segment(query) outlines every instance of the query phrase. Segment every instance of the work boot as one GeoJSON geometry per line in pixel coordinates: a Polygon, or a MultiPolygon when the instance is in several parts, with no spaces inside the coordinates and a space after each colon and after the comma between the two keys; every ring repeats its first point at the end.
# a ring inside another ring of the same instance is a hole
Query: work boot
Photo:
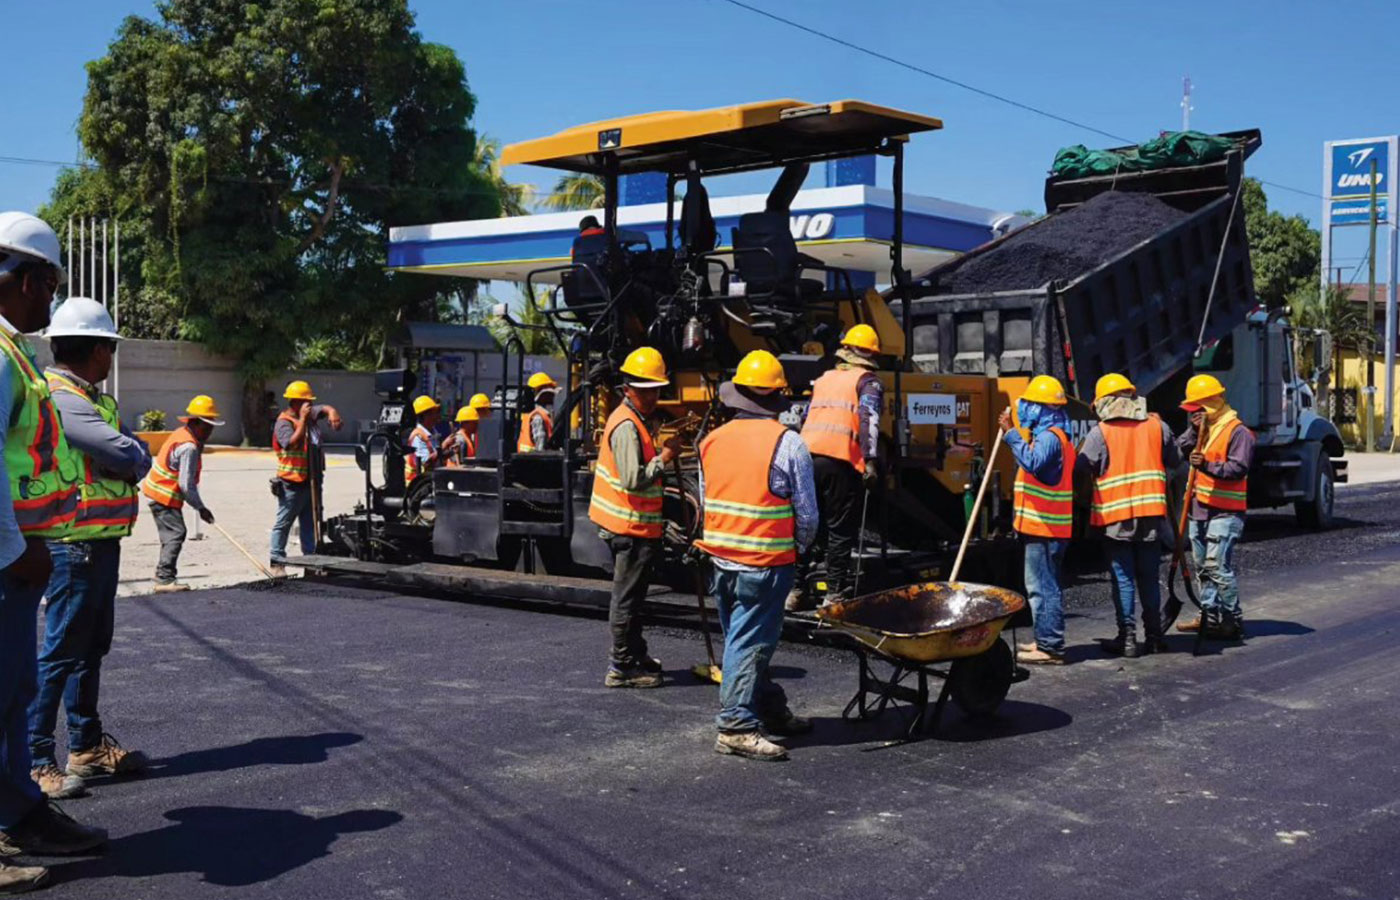
{"type": "Polygon", "coordinates": [[[1231,613],[1221,610],[1216,612],[1209,619],[1206,633],[1207,637],[1221,640],[1234,641],[1243,639],[1244,633],[1242,618],[1231,613]]]}
{"type": "Polygon", "coordinates": [[[1183,633],[1195,633],[1200,630],[1202,623],[1203,617],[1199,615],[1191,620],[1178,622],[1176,626],[1177,631],[1183,633]]]}
{"type": "Polygon", "coordinates": [[[784,608],[786,612],[800,612],[811,611],[817,607],[816,600],[812,593],[801,586],[794,586],[790,591],[785,601],[784,608]]]}
{"type": "Polygon", "coordinates": [[[1098,640],[1104,650],[1111,655],[1126,658],[1137,658],[1141,655],[1135,634],[1135,628],[1120,623],[1118,633],[1115,638],[1098,640]]]}
{"type": "Polygon", "coordinates": [[[719,732],[714,748],[716,753],[740,756],[744,758],[765,761],[779,761],[788,759],[787,750],[769,740],[758,731],[747,731],[743,732],[719,732]]]}
{"type": "Polygon", "coordinates": [[[104,732],[98,744],[85,750],[70,752],[67,763],[67,774],[84,778],[102,775],[121,775],[136,774],[147,768],[149,761],[145,754],[139,751],[127,751],[109,734],[104,732]]]}
{"type": "Polygon", "coordinates": [[[0,895],[9,895],[23,893],[43,886],[47,884],[49,874],[48,869],[38,866],[11,866],[0,862],[0,895]]]}
{"type": "Polygon", "coordinates": [[[1016,644],[1016,650],[1018,654],[1030,653],[1036,651],[1038,646],[1034,640],[1016,644]]]}
{"type": "Polygon", "coordinates": [[[82,777],[66,774],[54,763],[48,763],[31,769],[31,777],[38,785],[43,793],[50,799],[69,799],[85,795],[87,793],[82,777]]]}
{"type": "Polygon", "coordinates": [[[1045,651],[1037,648],[1019,653],[1016,660],[1021,663],[1040,665],[1062,665],[1066,662],[1063,653],[1045,651]]]}
{"type": "Polygon", "coordinates": [[[605,688],[655,688],[662,685],[662,676],[659,671],[650,672],[641,666],[629,667],[621,667],[611,664],[605,677],[605,688]]]}
{"type": "Polygon", "coordinates": [[[177,582],[156,582],[153,586],[152,593],[163,593],[184,592],[192,589],[188,584],[177,582]]]}
{"type": "Polygon", "coordinates": [[[267,567],[270,575],[275,578],[287,577],[287,572],[286,568],[283,564],[274,562],[267,567]]]}
{"type": "Polygon", "coordinates": [[[1170,648],[1168,643],[1161,633],[1148,633],[1140,646],[1141,654],[1146,655],[1159,654],[1169,652],[1170,648]]]}
{"type": "Polygon", "coordinates": [[[8,841],[26,854],[42,856],[76,855],[92,850],[106,843],[109,835],[105,829],[80,824],[61,810],[56,804],[46,799],[37,805],[19,822],[4,831],[8,841]]]}
{"type": "Polygon", "coordinates": [[[789,737],[809,733],[813,730],[813,724],[810,719],[796,715],[789,709],[785,709],[783,714],[770,720],[765,720],[764,727],[769,734],[780,737],[789,737]]]}

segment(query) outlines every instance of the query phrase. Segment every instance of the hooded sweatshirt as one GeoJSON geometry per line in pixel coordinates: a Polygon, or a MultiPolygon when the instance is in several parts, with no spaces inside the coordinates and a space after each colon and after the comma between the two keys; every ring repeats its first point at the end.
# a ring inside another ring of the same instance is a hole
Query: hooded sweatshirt
{"type": "MultiPolygon", "coordinates": [[[[1251,465],[1256,439],[1250,427],[1244,427],[1234,430],[1226,449],[1226,460],[1219,462],[1204,462],[1200,468],[1212,477],[1224,479],[1236,479],[1247,476],[1251,465]]],[[[1232,421],[1238,420],[1238,415],[1223,398],[1208,398],[1200,403],[1206,412],[1207,436],[1206,446],[1232,421]]],[[[1218,516],[1241,515],[1237,512],[1204,506],[1193,496],[1189,516],[1191,520],[1202,521],[1218,516]]],[[[1188,427],[1176,441],[1182,455],[1189,455],[1195,448],[1197,435],[1195,429],[1188,427]]]]}
{"type": "MultiPolygon", "coordinates": [[[[1104,537],[1113,540],[1139,542],[1151,542],[1170,537],[1173,530],[1164,517],[1130,519],[1113,523],[1104,528],[1104,537]]],[[[1108,447],[1101,428],[1096,424],[1089,432],[1079,450],[1076,468],[1096,480],[1108,471],[1109,457],[1108,447]]],[[[1164,468],[1169,474],[1181,465],[1181,457],[1169,426],[1161,422],[1162,460],[1164,468]]],[[[1140,421],[1145,420],[1145,407],[1134,402],[1117,411],[1125,414],[1114,416],[1115,408],[1105,406],[1104,411],[1110,419],[1125,419],[1140,421]],[[1138,408],[1141,408],[1143,418],[1139,418],[1138,408]]]]}
{"type": "Polygon", "coordinates": [[[1054,485],[1062,476],[1063,456],[1060,441],[1047,431],[1053,427],[1059,428],[1069,436],[1069,417],[1062,407],[1046,405],[1022,399],[1018,401],[1017,413],[1021,426],[1031,433],[1031,439],[1028,443],[1018,429],[1012,429],[1004,439],[1018,465],[1029,474],[1044,483],[1054,485]]]}

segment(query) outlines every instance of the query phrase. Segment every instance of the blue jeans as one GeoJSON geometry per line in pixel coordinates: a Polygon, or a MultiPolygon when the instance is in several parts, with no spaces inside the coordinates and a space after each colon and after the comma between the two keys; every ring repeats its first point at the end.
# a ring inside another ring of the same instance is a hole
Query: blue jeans
{"type": "Polygon", "coordinates": [[[1040,651],[1062,655],[1065,647],[1063,602],[1060,579],[1061,565],[1068,541],[1055,539],[1026,538],[1024,545],[1025,552],[1024,577],[1033,618],[1035,642],[1040,651]]]}
{"type": "Polygon", "coordinates": [[[720,692],[721,711],[715,721],[720,732],[744,732],[758,730],[764,722],[783,718],[787,710],[786,694],[769,676],[768,667],[780,638],[784,612],[784,602],[794,580],[794,566],[789,565],[756,570],[736,571],[713,567],[710,586],[725,638],[722,665],[723,676],[720,692]]]}
{"type": "Polygon", "coordinates": [[[56,764],[55,733],[60,702],[67,710],[69,753],[91,748],[100,743],[103,729],[98,710],[101,663],[111,646],[120,561],[120,542],[116,538],[74,543],[52,542],[48,544],[54,567],[48,586],[44,639],[38,658],[38,692],[29,709],[29,745],[34,765],[56,764]]]}
{"type": "Polygon", "coordinates": [[[0,829],[10,828],[24,818],[43,797],[37,785],[30,776],[31,762],[28,737],[28,710],[36,691],[36,656],[35,623],[39,602],[44,591],[43,586],[28,585],[0,573],[0,829]]]}
{"type": "Polygon", "coordinates": [[[1140,598],[1145,633],[1149,635],[1156,635],[1161,633],[1160,597],[1160,575],[1161,549],[1158,541],[1122,541],[1110,539],[1106,541],[1111,568],[1118,623],[1121,627],[1133,628],[1136,601],[1140,598]]]}
{"type": "Polygon", "coordinates": [[[1233,562],[1234,549],[1243,531],[1245,522],[1243,514],[1217,514],[1206,520],[1190,520],[1190,535],[1192,550],[1200,591],[1199,599],[1203,609],[1215,608],[1237,617],[1242,615],[1238,594],[1238,584],[1233,562]]]}
{"type": "Polygon", "coordinates": [[[282,481],[283,492],[278,501],[278,509],[271,533],[270,556],[272,563],[280,562],[286,558],[286,548],[293,522],[298,522],[301,551],[305,556],[316,552],[315,539],[314,510],[311,501],[311,486],[307,483],[293,483],[282,481]]]}

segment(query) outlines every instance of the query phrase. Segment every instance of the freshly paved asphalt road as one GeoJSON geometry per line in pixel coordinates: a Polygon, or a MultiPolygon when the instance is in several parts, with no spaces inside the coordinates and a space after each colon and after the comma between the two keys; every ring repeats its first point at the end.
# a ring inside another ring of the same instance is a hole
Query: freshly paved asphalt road
{"type": "MultiPolygon", "coordinates": [[[[124,599],[103,685],[107,726],[129,746],[144,748],[160,761],[145,779],[97,785],[92,797],[67,803],[69,812],[113,831],[105,855],[54,864],[53,897],[200,898],[247,892],[282,898],[611,897],[783,897],[1286,898],[1400,896],[1400,662],[1400,483],[1346,489],[1339,504],[1345,527],[1324,536],[1298,535],[1267,517],[1254,522],[1241,556],[1251,639],[1192,659],[1185,637],[1172,638],[1180,653],[1121,663],[1087,648],[1108,629],[1105,605],[1079,603],[1069,631],[1083,661],[1016,685],[998,720],[983,728],[948,714],[942,739],[886,748],[895,720],[853,727],[838,718],[855,682],[849,654],[784,644],[776,662],[797,707],[819,721],[785,764],[750,763],[710,752],[715,694],[683,671],[704,657],[697,635],[666,630],[652,639],[675,681],[658,692],[602,690],[606,627],[601,621],[319,585],[208,590],[178,597],[124,599]]],[[[1101,589],[1090,579],[1075,594],[1101,589]]]]}

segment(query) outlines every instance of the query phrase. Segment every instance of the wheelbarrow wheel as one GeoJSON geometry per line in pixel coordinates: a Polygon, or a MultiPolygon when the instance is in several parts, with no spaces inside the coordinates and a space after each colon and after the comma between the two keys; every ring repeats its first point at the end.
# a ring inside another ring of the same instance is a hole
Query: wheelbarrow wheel
{"type": "Polygon", "coordinates": [[[984,719],[994,714],[1008,693],[1014,677],[1014,665],[1011,650],[1003,640],[997,639],[988,650],[976,656],[960,659],[953,662],[949,674],[950,697],[967,716],[984,719]]]}

